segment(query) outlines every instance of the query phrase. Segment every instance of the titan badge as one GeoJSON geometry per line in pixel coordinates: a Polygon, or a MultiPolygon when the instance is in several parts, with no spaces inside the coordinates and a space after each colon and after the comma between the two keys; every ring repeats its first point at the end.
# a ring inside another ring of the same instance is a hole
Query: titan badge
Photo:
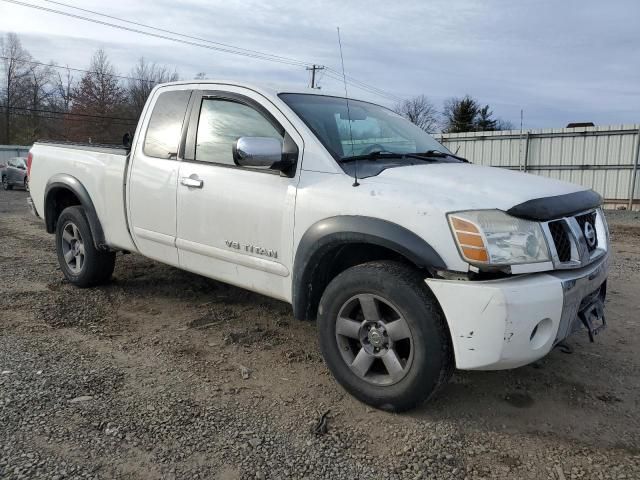
{"type": "Polygon", "coordinates": [[[276,250],[268,249],[254,245],[248,244],[244,244],[235,241],[225,240],[225,243],[228,248],[239,250],[243,250],[248,253],[260,255],[272,258],[278,258],[278,254],[276,250]]]}

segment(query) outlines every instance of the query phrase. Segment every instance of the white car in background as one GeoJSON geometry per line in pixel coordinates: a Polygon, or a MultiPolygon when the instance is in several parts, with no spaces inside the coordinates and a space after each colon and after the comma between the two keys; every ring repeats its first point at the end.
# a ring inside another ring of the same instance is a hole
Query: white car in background
{"type": "Polygon", "coordinates": [[[0,163],[0,179],[4,190],[10,190],[15,187],[23,188],[28,191],[29,189],[29,180],[27,173],[26,159],[21,157],[15,157],[7,160],[4,166],[5,162],[0,163]]]}

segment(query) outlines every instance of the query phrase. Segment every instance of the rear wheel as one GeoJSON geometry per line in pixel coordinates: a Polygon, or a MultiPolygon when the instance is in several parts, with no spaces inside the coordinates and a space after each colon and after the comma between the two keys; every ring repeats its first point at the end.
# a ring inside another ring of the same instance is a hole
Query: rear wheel
{"type": "Polygon", "coordinates": [[[11,190],[12,188],[12,187],[9,183],[7,176],[5,175],[6,176],[2,176],[2,185],[4,190],[11,190]]]}
{"type": "Polygon", "coordinates": [[[83,208],[78,206],[65,208],[58,219],[56,231],[56,246],[58,258],[61,269],[68,280],[75,285],[81,287],[88,287],[107,282],[111,277],[115,264],[115,252],[102,251],[95,248],[90,228],[83,208]]]}
{"type": "Polygon", "coordinates": [[[402,411],[415,407],[426,400],[450,378],[453,366],[450,342],[444,316],[436,300],[424,284],[422,276],[412,268],[396,262],[373,262],[350,268],[336,277],[325,290],[320,303],[318,316],[320,347],[328,367],[341,385],[358,399],[377,408],[395,411],[402,411]]]}
{"type": "Polygon", "coordinates": [[[25,176],[23,186],[25,191],[29,192],[29,181],[28,177],[25,176]]]}

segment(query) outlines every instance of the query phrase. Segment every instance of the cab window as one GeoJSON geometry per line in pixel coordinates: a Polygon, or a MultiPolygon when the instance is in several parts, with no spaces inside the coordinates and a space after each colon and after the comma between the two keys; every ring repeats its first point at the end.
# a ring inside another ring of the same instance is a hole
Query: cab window
{"type": "Polygon", "coordinates": [[[161,93],[156,100],[148,125],[143,148],[144,154],[151,157],[166,159],[176,159],[181,137],[182,128],[191,92],[188,90],[178,90],[161,93]]]}
{"type": "Polygon", "coordinates": [[[233,146],[236,140],[241,137],[272,137],[284,142],[284,133],[281,128],[276,126],[255,109],[245,104],[233,100],[204,98],[201,105],[196,138],[195,160],[200,161],[228,165],[236,165],[233,158],[233,146]]]}

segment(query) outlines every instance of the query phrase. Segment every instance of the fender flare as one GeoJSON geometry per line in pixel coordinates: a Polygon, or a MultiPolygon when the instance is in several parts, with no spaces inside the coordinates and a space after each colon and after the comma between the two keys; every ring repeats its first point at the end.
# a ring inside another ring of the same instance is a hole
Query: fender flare
{"type": "Polygon", "coordinates": [[[430,244],[413,232],[399,225],[386,220],[372,217],[344,215],[326,218],[315,223],[303,235],[296,250],[292,282],[292,301],[295,318],[304,319],[310,318],[315,314],[311,310],[312,287],[313,275],[323,256],[335,247],[352,243],[365,243],[388,248],[403,256],[420,268],[437,269],[446,269],[445,262],[430,244]]]}
{"type": "Polygon", "coordinates": [[[54,202],[50,201],[50,196],[60,190],[67,190],[73,193],[79,200],[85,212],[91,231],[95,247],[100,250],[107,249],[104,232],[93,203],[88,192],[82,183],[76,178],[68,174],[56,174],[48,181],[45,189],[44,204],[44,217],[47,233],[54,233],[56,228],[54,216],[54,202]]]}

